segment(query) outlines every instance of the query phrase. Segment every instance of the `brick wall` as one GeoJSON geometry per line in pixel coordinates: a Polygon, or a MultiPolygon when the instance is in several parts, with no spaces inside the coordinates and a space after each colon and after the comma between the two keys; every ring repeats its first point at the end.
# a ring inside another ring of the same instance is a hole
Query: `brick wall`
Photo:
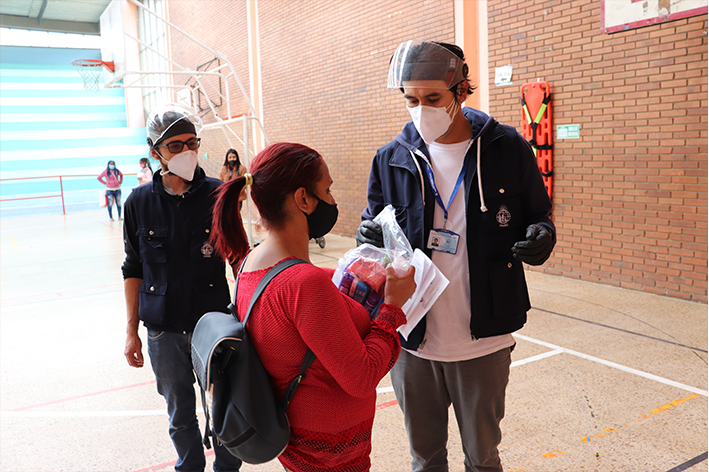
{"type": "MultiPolygon", "coordinates": [[[[197,2],[178,0],[167,1],[169,21],[206,46],[227,56],[247,93],[249,92],[248,41],[246,15],[246,2],[228,2],[221,0],[201,0],[197,2]]],[[[243,146],[239,140],[243,138],[241,124],[232,126],[238,137],[230,136],[232,144],[220,129],[206,130],[201,134],[202,142],[199,154],[207,153],[208,160],[200,160],[200,164],[210,176],[218,176],[227,151],[232,146],[242,155],[243,146]]],[[[172,28],[170,39],[170,50],[173,61],[185,67],[194,68],[214,59],[214,56],[181,33],[172,28]]],[[[231,110],[232,116],[248,112],[248,104],[232,80],[230,84],[231,110]]],[[[219,104],[219,95],[215,92],[221,85],[216,79],[204,78],[204,88],[215,105],[219,104]]],[[[222,101],[222,105],[215,108],[223,120],[229,118],[226,103],[222,101]]],[[[177,84],[185,84],[188,78],[179,76],[173,80],[177,84]]],[[[203,113],[206,123],[215,121],[207,111],[203,113]]],[[[207,97],[202,97],[202,107],[207,108],[207,97]]],[[[225,84],[221,82],[222,91],[225,92],[225,84]]]]}
{"type": "MultiPolygon", "coordinates": [[[[600,3],[596,0],[489,0],[490,111],[499,121],[521,128],[519,85],[539,78],[549,81],[553,89],[554,123],[581,125],[581,139],[554,141],[554,217],[559,229],[559,242],[550,261],[538,271],[703,302],[707,302],[707,15],[608,35],[600,33],[600,3]],[[494,87],[494,68],[512,63],[514,86],[494,87]]],[[[353,236],[366,200],[366,185],[370,163],[376,149],[392,139],[409,119],[399,93],[385,90],[388,61],[396,45],[406,39],[426,38],[450,42],[454,40],[454,6],[452,0],[352,2],[262,0],[258,1],[263,91],[263,122],[271,142],[292,141],[310,145],[325,157],[335,182],[333,189],[341,214],[333,233],[353,236]]],[[[211,47],[228,55],[248,92],[249,88],[246,12],[245,3],[203,0],[197,9],[192,2],[168,1],[170,20],[211,47]]],[[[215,176],[229,146],[221,132],[208,131],[202,137],[210,159],[202,164],[215,176]]],[[[211,59],[175,33],[171,40],[173,58],[193,67],[211,59]]],[[[236,92],[232,101],[236,114],[246,111],[245,101],[236,92]]]]}
{"type": "Polygon", "coordinates": [[[554,140],[554,219],[558,229],[559,242],[551,259],[540,271],[696,301],[707,302],[707,15],[611,34],[600,33],[600,1],[489,0],[490,113],[499,120],[522,129],[518,87],[539,78],[549,82],[553,91],[553,124],[580,124],[581,139],[554,140]],[[494,86],[494,68],[510,63],[514,66],[513,86],[494,86]]]}
{"type": "MultiPolygon", "coordinates": [[[[371,160],[377,149],[392,140],[409,119],[399,92],[385,90],[389,59],[400,42],[413,38],[424,38],[452,42],[454,38],[454,3],[449,0],[366,2],[345,2],[263,0],[258,2],[264,112],[261,118],[270,142],[290,141],[305,144],[319,151],[327,162],[334,181],[333,190],[341,214],[333,233],[353,237],[360,220],[360,213],[366,205],[366,188],[371,160]]],[[[225,2],[221,0],[202,0],[198,9],[190,2],[171,0],[168,4],[170,21],[208,46],[228,55],[248,93],[249,90],[248,45],[245,2],[225,2]]],[[[203,143],[199,153],[208,152],[209,160],[200,162],[210,176],[217,174],[228,145],[220,130],[202,133],[203,143]]],[[[173,33],[171,40],[171,55],[176,62],[194,67],[212,58],[178,33],[173,33]]],[[[239,113],[248,110],[238,91],[232,90],[232,103],[239,113]]]]}
{"type": "Polygon", "coordinates": [[[400,42],[406,39],[425,37],[453,41],[453,2],[449,0],[366,2],[344,1],[300,1],[290,3],[266,0],[259,2],[263,83],[264,123],[272,141],[295,141],[311,146],[322,154],[327,162],[334,181],[333,190],[341,214],[334,233],[353,237],[359,224],[361,212],[366,205],[366,189],[371,161],[377,149],[392,140],[410,118],[404,107],[400,92],[386,90],[389,59],[400,42]]]}

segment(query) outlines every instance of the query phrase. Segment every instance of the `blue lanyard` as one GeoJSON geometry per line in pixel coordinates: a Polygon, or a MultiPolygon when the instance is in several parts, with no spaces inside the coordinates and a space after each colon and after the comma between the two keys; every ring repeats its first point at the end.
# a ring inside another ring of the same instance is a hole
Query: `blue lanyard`
{"type": "Polygon", "coordinates": [[[445,222],[447,223],[448,215],[448,211],[462,183],[467,171],[469,163],[469,157],[465,156],[464,164],[458,177],[448,203],[448,208],[444,205],[439,192],[437,189],[435,182],[435,177],[432,168],[427,159],[423,159],[426,165],[426,170],[429,181],[432,188],[432,191],[439,206],[443,209],[445,222]]]}

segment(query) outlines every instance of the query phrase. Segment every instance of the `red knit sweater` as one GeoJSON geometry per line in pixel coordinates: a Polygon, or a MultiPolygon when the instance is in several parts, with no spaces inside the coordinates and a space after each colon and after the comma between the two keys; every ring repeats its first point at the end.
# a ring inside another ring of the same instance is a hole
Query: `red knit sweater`
{"type": "MultiPolygon", "coordinates": [[[[299,371],[307,346],[313,351],[317,358],[298,387],[287,411],[291,429],[290,445],[278,459],[288,470],[299,472],[319,472],[323,471],[364,472],[370,470],[371,433],[375,411],[376,385],[393,366],[400,352],[399,337],[395,330],[406,321],[404,313],[396,306],[383,304],[379,318],[373,323],[363,307],[338,291],[331,279],[333,271],[308,264],[300,264],[287,269],[270,283],[255,306],[247,323],[247,328],[256,349],[273,382],[278,398],[282,398],[284,390],[299,371]]],[[[269,269],[240,273],[237,306],[241,318],[246,313],[250,299],[258,283],[269,269]]]]}

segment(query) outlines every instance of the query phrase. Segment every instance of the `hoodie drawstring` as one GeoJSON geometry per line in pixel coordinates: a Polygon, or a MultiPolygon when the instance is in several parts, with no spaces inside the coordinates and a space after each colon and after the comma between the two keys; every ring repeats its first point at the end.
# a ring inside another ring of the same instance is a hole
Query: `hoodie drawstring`
{"type": "Polygon", "coordinates": [[[488,210],[485,204],[483,192],[481,172],[481,136],[478,136],[477,143],[477,175],[479,190],[479,194],[481,205],[480,209],[483,213],[488,211],[488,210]]]}
{"type": "MultiPolygon", "coordinates": [[[[423,178],[423,173],[421,168],[417,160],[413,151],[409,150],[409,151],[414,162],[418,170],[420,179],[421,191],[423,203],[424,208],[425,206],[425,186],[423,178]]],[[[423,159],[426,159],[425,155],[421,154],[420,154],[423,159]]],[[[418,149],[416,152],[419,153],[418,149]]]]}

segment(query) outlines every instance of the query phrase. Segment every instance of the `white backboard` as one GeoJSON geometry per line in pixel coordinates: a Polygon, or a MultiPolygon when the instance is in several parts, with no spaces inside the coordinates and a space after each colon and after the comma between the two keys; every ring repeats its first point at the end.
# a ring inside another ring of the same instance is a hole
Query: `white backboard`
{"type": "Polygon", "coordinates": [[[101,46],[101,55],[103,61],[114,63],[114,73],[104,68],[104,84],[109,86],[116,81],[124,77],[126,69],[126,40],[124,32],[124,0],[113,0],[106,9],[100,18],[101,46]]]}
{"type": "Polygon", "coordinates": [[[679,19],[707,13],[707,0],[601,0],[601,27],[603,33],[612,33],[679,19]]]}

